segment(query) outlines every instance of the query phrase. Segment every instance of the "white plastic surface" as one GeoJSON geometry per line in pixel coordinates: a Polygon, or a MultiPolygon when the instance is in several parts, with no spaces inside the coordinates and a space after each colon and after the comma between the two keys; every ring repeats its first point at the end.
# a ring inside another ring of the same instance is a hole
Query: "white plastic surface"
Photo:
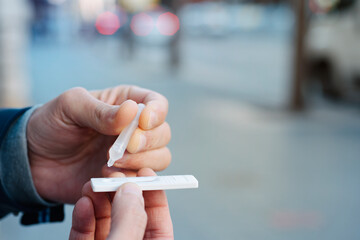
{"type": "Polygon", "coordinates": [[[138,184],[142,190],[162,190],[179,189],[198,188],[198,182],[196,178],[192,175],[175,175],[171,176],[162,176],[140,177],[118,178],[91,178],[91,185],[94,192],[113,192],[117,190],[121,185],[128,182],[132,182],[138,184]]]}
{"type": "Polygon", "coordinates": [[[140,103],[139,105],[138,103],[138,111],[136,116],[130,124],[125,128],[123,130],[118,137],[112,146],[109,151],[109,155],[110,157],[107,163],[108,167],[112,167],[115,162],[116,161],[122,158],[129,142],[132,135],[138,126],[139,122],[139,118],[141,113],[145,107],[145,105],[140,103]]]}

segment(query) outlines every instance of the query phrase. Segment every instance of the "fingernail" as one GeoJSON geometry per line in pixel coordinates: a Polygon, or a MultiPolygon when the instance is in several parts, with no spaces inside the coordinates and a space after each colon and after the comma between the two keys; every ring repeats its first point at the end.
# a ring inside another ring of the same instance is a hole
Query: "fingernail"
{"type": "Polygon", "coordinates": [[[142,196],[142,191],[138,185],[134,183],[128,183],[124,184],[121,188],[121,194],[132,194],[138,196],[142,196]]]}
{"type": "Polygon", "coordinates": [[[142,134],[140,134],[140,138],[139,143],[137,150],[137,152],[138,152],[144,149],[146,144],[146,137],[142,134]]]}
{"type": "Polygon", "coordinates": [[[151,111],[150,114],[148,126],[150,129],[154,127],[156,125],[157,121],[157,114],[153,111],[151,111]]]}

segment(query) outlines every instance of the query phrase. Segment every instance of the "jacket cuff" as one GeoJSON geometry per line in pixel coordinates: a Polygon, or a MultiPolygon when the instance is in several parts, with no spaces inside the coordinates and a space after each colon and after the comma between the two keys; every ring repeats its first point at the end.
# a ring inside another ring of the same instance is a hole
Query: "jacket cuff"
{"type": "Polygon", "coordinates": [[[28,110],[13,123],[9,129],[1,146],[0,153],[0,176],[3,187],[6,194],[17,206],[21,206],[22,209],[18,211],[26,211],[30,212],[42,210],[43,208],[59,205],[55,203],[48,202],[41,198],[37,192],[33,183],[27,151],[27,141],[26,130],[28,121],[32,113],[39,106],[35,106],[28,110]]]}

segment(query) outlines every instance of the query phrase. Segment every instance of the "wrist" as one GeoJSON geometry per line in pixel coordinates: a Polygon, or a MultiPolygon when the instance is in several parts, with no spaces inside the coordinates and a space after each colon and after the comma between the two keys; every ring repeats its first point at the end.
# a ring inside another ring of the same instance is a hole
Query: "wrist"
{"type": "Polygon", "coordinates": [[[1,173],[1,177],[2,185],[5,189],[12,202],[17,204],[17,208],[21,207],[34,209],[38,209],[44,206],[49,206],[47,202],[42,199],[37,192],[33,182],[28,155],[27,140],[26,134],[28,121],[35,108],[31,108],[29,109],[24,109],[21,116],[13,122],[6,135],[2,143],[2,148],[0,152],[1,156],[1,164],[0,169],[7,169],[1,173]]]}
{"type": "Polygon", "coordinates": [[[37,192],[41,198],[50,200],[47,195],[47,189],[45,188],[46,184],[50,185],[51,178],[47,179],[44,175],[47,175],[46,168],[42,169],[41,166],[42,165],[41,160],[41,156],[38,154],[39,150],[40,137],[39,134],[41,131],[41,120],[38,116],[41,111],[41,107],[34,109],[34,110],[30,116],[26,127],[27,153],[31,174],[34,186],[37,192]]]}

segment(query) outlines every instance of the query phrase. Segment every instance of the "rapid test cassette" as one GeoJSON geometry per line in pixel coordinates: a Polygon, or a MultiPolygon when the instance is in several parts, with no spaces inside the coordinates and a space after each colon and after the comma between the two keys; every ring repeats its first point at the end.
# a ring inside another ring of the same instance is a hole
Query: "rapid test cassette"
{"type": "Polygon", "coordinates": [[[170,176],[157,176],[141,177],[107,178],[91,178],[91,185],[94,192],[113,192],[117,190],[121,185],[129,182],[136,183],[143,191],[150,190],[160,190],[181,189],[198,188],[198,181],[194,176],[190,175],[174,175],[170,176]]]}

